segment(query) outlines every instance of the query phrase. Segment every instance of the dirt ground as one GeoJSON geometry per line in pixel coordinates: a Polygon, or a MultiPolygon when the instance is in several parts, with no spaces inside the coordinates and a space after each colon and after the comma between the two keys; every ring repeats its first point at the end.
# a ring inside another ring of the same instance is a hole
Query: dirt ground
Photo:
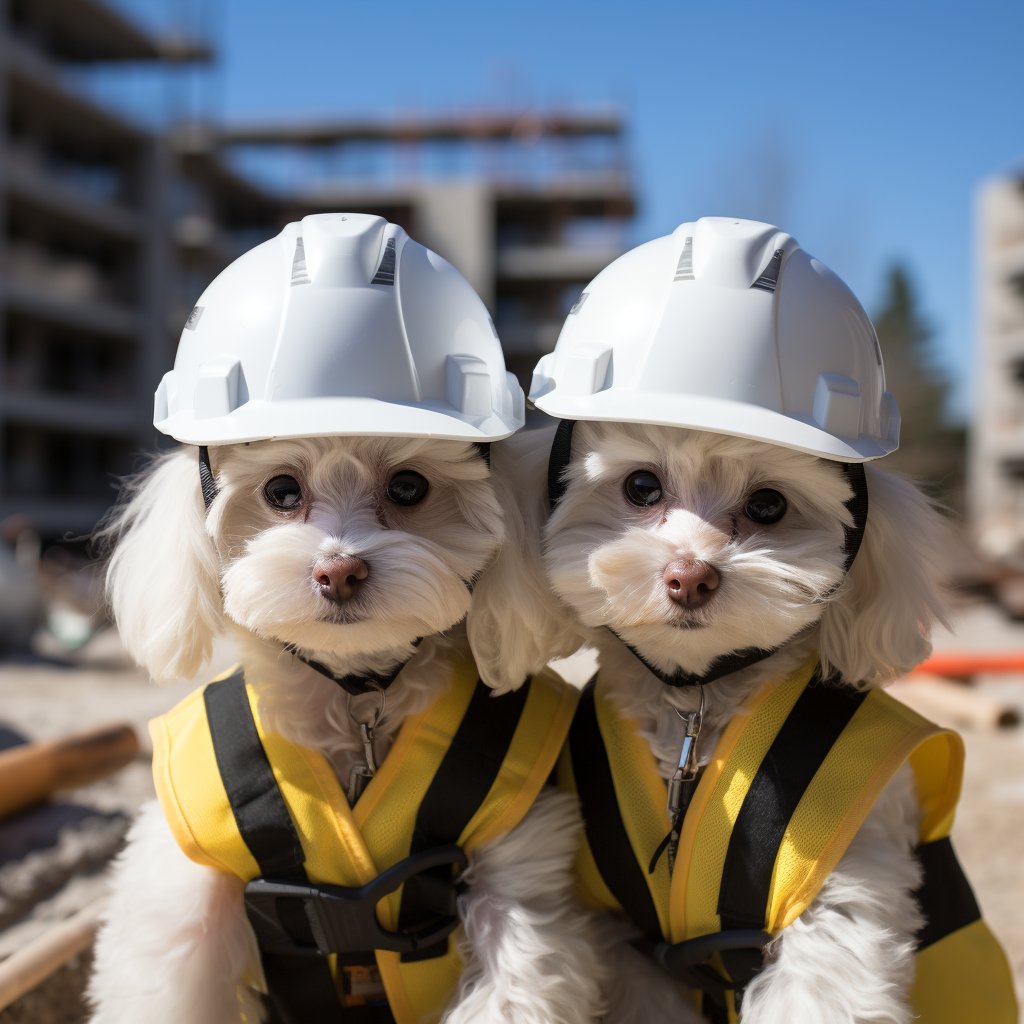
{"type": "MultiPolygon", "coordinates": [[[[0,824],[0,962],[49,927],[104,894],[104,866],[137,807],[153,793],[148,769],[149,745],[145,721],[176,703],[194,685],[186,682],[167,689],[157,689],[127,663],[114,635],[105,633],[90,644],[72,667],[49,663],[0,664],[0,741],[6,730],[33,739],[46,739],[95,725],[126,721],[136,726],[143,746],[138,758],[115,777],[86,788],[61,795],[57,805],[91,809],[67,847],[53,857],[86,865],[67,878],[51,863],[25,880],[3,858],[5,834],[11,840],[11,823],[0,824]],[[26,903],[35,903],[34,912],[25,914],[26,903]]],[[[1024,889],[1024,727],[963,729],[968,751],[965,784],[953,839],[990,925],[1003,942],[1011,962],[1019,992],[1024,992],[1024,889]]],[[[970,604],[959,611],[952,631],[935,637],[936,650],[1024,651],[1024,626],[1007,622],[993,607],[970,604]]],[[[68,1024],[82,1018],[77,995],[87,959],[80,958],[49,991],[0,1014],[0,1023],[68,1024]]],[[[1024,714],[1024,677],[989,677],[978,681],[979,689],[1024,714]]],[[[218,649],[215,668],[226,667],[233,660],[230,649],[218,649]]],[[[896,691],[913,702],[913,691],[905,685],[896,691]]]]}

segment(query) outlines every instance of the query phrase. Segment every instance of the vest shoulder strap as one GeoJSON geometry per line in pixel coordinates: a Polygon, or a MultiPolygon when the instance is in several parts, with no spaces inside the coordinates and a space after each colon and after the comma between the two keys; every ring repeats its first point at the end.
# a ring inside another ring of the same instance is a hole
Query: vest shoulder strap
{"type": "Polygon", "coordinates": [[[624,910],[647,938],[657,941],[667,934],[669,876],[663,857],[652,874],[647,864],[669,826],[666,807],[667,791],[647,746],[629,720],[623,718],[601,694],[595,676],[584,690],[558,770],[559,786],[578,796],[584,823],[584,839],[577,854],[576,871],[581,899],[598,909],[624,910]]]}
{"type": "MultiPolygon", "coordinates": [[[[205,704],[206,686],[193,692],[172,709],[148,724],[153,747],[153,773],[156,792],[171,831],[183,852],[193,861],[247,880],[260,875],[260,865],[247,846],[239,841],[239,831],[221,775],[205,704]]],[[[237,692],[240,682],[244,698],[245,692],[240,670],[235,668],[212,682],[210,688],[225,682],[237,692]]]]}

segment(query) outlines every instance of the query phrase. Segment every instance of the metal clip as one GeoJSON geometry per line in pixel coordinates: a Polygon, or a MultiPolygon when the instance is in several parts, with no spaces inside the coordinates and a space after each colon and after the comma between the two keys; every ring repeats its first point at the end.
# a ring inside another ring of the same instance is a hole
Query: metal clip
{"type": "Polygon", "coordinates": [[[346,795],[350,806],[354,806],[369,782],[376,773],[378,766],[374,748],[375,729],[383,717],[386,704],[386,690],[376,687],[371,694],[379,699],[370,717],[359,716],[353,706],[353,701],[368,695],[349,696],[348,705],[349,716],[358,727],[363,749],[364,764],[355,766],[350,773],[346,795]]]}
{"type": "Polygon", "coordinates": [[[667,808],[670,825],[670,832],[667,838],[667,849],[669,872],[674,868],[675,853],[679,838],[684,805],[684,794],[688,798],[688,791],[696,780],[699,770],[697,743],[702,723],[705,706],[704,688],[702,684],[699,688],[700,694],[700,702],[698,710],[686,713],[675,710],[678,717],[686,723],[676,769],[668,782],[667,793],[667,808]]]}
{"type": "Polygon", "coordinates": [[[705,703],[703,686],[700,686],[700,704],[697,711],[685,713],[676,710],[677,715],[685,722],[685,729],[678,760],[677,768],[668,783],[668,812],[670,821],[674,822],[682,806],[683,786],[696,780],[699,769],[697,754],[697,743],[702,723],[705,703]]]}

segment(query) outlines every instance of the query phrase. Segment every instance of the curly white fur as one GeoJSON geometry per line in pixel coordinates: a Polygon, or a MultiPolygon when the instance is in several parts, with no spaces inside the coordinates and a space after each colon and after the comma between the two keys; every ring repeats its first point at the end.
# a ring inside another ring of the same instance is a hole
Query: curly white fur
{"type": "MultiPolygon", "coordinates": [[[[343,782],[362,759],[358,731],[349,714],[347,694],[284,650],[289,644],[340,673],[383,670],[409,660],[388,692],[385,715],[377,728],[377,758],[385,757],[402,721],[439,696],[467,642],[460,623],[470,605],[470,585],[484,574],[505,536],[505,517],[487,468],[472,446],[460,442],[377,438],[331,438],[236,445],[212,451],[219,492],[207,515],[199,492],[196,453],[190,448],[161,457],[128,491],[128,499],[104,532],[113,549],[107,576],[109,598],[126,647],[158,682],[196,674],[207,660],[217,633],[233,633],[268,728],[324,753],[343,782]],[[311,574],[318,557],[357,554],[371,573],[356,595],[341,607],[324,599],[311,574]],[[386,501],[386,483],[397,469],[414,469],[430,481],[422,503],[407,508],[386,501]],[[265,483],[281,473],[295,477],[304,496],[293,512],[273,509],[262,495],[265,483]]],[[[97,1024],[181,1022],[204,1024],[263,1020],[258,959],[236,879],[185,859],[155,803],[144,810],[112,875],[113,897],[100,935],[90,992],[97,1024]]],[[[587,919],[568,898],[573,848],[579,825],[575,805],[558,794],[544,794],[514,832],[473,856],[460,908],[466,923],[461,949],[467,967],[446,1019],[526,1024],[582,1024],[599,1014],[600,952],[583,939],[587,919]]]]}
{"type": "MultiPolygon", "coordinates": [[[[497,469],[516,478],[531,555],[520,563],[501,558],[472,616],[488,621],[489,643],[477,646],[484,677],[503,686],[508,665],[500,656],[524,634],[532,634],[539,656],[558,654],[580,637],[597,647],[610,698],[637,723],[667,779],[675,768],[684,726],[671,709],[695,710],[697,693],[663,686],[605,627],[615,630],[661,670],[703,671],[718,656],[753,645],[778,651],[769,658],[706,687],[707,709],[698,750],[705,764],[723,728],[749,693],[767,679],[783,677],[812,654],[850,680],[878,686],[914,665],[928,652],[928,629],[944,615],[938,567],[946,547],[944,523],[913,486],[868,464],[870,511],[862,547],[848,575],[843,576],[845,504],[852,492],[840,468],[830,462],[757,442],[668,427],[582,422],[576,425],[566,493],[549,519],[546,506],[546,465],[553,428],[528,430],[510,442],[497,469]],[[665,566],[676,558],[712,563],[721,580],[713,598],[698,608],[684,609],[669,599],[663,580],[665,566]],[[789,511],[773,526],[757,526],[742,514],[747,496],[767,486],[785,494],[789,511]],[[663,500],[650,510],[629,504],[622,491],[625,478],[635,470],[653,471],[662,482],[663,500]],[[537,581],[523,578],[545,572],[554,594],[536,599],[537,581]]],[[[912,896],[920,874],[913,853],[919,814],[911,778],[904,771],[893,780],[810,908],[771,945],[768,964],[745,993],[743,1024],[791,1024],[795,1021],[827,1021],[831,1024],[908,1024],[913,938],[921,920],[912,896]]],[[[614,973],[607,1024],[656,1024],[694,1020],[683,989],[665,975],[643,968],[627,944],[633,931],[614,918],[593,933],[614,973]]],[[[517,674],[534,667],[519,662],[517,674]]]]}

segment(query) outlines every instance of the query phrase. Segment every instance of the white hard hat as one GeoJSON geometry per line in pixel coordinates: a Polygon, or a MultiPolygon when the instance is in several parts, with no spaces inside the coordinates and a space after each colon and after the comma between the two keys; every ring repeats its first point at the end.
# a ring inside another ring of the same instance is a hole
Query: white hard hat
{"type": "Polygon", "coordinates": [[[486,442],[508,436],[524,424],[524,398],[516,379],[506,371],[498,337],[483,303],[463,276],[441,257],[409,238],[402,228],[374,215],[333,213],[308,216],[240,257],[216,277],[198,300],[182,333],[173,370],[164,375],[155,396],[154,426],[180,441],[201,446],[274,438],[338,435],[424,436],[486,442]]]}
{"type": "Polygon", "coordinates": [[[787,234],[765,223],[727,218],[702,218],[634,249],[614,261],[589,284],[567,318],[554,351],[541,359],[535,371],[530,397],[539,409],[559,419],[633,422],[686,427],[761,440],[843,462],[863,462],[889,454],[898,446],[900,416],[894,397],[886,391],[880,349],[868,316],[845,284],[787,234]]]}

